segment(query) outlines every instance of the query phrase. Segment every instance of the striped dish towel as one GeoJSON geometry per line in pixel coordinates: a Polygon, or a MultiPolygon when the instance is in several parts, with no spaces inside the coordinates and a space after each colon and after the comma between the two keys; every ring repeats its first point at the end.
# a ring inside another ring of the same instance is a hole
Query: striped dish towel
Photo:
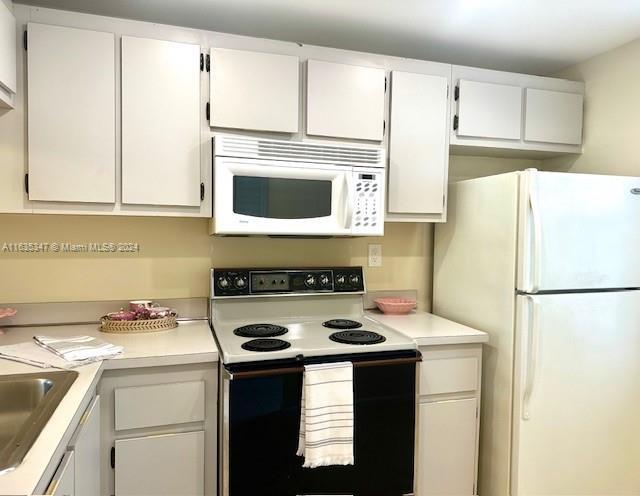
{"type": "Polygon", "coordinates": [[[70,362],[80,363],[84,364],[115,357],[123,352],[123,347],[106,342],[90,336],[72,336],[61,338],[39,335],[32,337],[38,345],[60,357],[70,362]]]}
{"type": "Polygon", "coordinates": [[[301,402],[301,416],[297,456],[305,456],[303,467],[310,468],[333,465],[354,465],[353,447],[354,425],[353,388],[353,365],[349,362],[340,362],[312,365],[305,365],[301,402]]]}

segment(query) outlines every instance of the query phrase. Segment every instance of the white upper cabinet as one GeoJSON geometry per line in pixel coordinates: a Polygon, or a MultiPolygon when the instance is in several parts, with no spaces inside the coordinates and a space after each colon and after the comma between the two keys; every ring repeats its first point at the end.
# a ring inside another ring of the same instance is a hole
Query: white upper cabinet
{"type": "Polygon", "coordinates": [[[459,80],[458,85],[457,135],[474,137],[508,139],[520,139],[521,135],[522,109],[522,88],[514,86],[464,80],[459,80]]]}
{"type": "Polygon", "coordinates": [[[122,204],[133,204],[184,206],[200,206],[200,195],[200,45],[122,36],[122,204]]]}
{"type": "Polygon", "coordinates": [[[541,158],[568,153],[581,153],[583,112],[584,83],[560,79],[497,71],[470,67],[452,66],[452,85],[456,88],[450,95],[451,110],[450,141],[452,154],[469,154],[506,156],[510,155],[522,157],[541,158]]]}
{"type": "Polygon", "coordinates": [[[230,49],[212,48],[210,52],[210,103],[211,107],[210,125],[214,127],[293,133],[299,132],[299,57],[230,49]]]}
{"type": "Polygon", "coordinates": [[[583,104],[583,95],[581,94],[526,88],[525,123],[525,140],[530,141],[578,145],[582,144],[583,104]]]}
{"type": "Polygon", "coordinates": [[[15,18],[5,3],[0,0],[0,107],[13,107],[13,101],[17,86],[16,75],[16,22],[15,18]]]}
{"type": "Polygon", "coordinates": [[[448,78],[441,76],[393,71],[391,78],[391,100],[389,146],[388,207],[388,213],[439,214],[443,213],[448,163],[448,145],[447,132],[448,102],[447,98],[448,78]]]}
{"type": "Polygon", "coordinates": [[[80,29],[33,23],[28,23],[28,157],[29,179],[29,200],[110,203],[115,202],[115,148],[115,34],[80,29]]]}
{"type": "Polygon", "coordinates": [[[363,140],[382,141],[384,134],[385,86],[385,69],[358,66],[313,60],[309,60],[307,64],[307,124],[306,133],[310,135],[363,140]]]}

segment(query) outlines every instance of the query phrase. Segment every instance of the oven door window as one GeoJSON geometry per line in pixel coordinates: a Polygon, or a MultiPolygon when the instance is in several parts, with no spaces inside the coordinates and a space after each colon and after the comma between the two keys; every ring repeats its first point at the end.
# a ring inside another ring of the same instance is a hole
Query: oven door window
{"type": "Polygon", "coordinates": [[[331,216],[332,180],[319,180],[245,176],[235,175],[233,179],[233,211],[237,214],[263,218],[278,219],[308,219],[331,216]]]}

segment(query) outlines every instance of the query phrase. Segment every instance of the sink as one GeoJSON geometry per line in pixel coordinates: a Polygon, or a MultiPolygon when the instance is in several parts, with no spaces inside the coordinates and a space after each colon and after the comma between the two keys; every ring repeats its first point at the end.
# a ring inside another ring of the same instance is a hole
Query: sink
{"type": "Polygon", "coordinates": [[[50,372],[19,374],[0,376],[0,473],[14,468],[20,464],[24,457],[79,374],[75,371],[55,371],[50,372]]]}

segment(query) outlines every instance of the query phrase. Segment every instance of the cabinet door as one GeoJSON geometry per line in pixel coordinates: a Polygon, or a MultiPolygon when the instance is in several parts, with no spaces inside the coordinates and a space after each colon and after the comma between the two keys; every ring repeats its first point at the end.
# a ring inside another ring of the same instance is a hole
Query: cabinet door
{"type": "Polygon", "coordinates": [[[64,456],[52,480],[47,489],[45,494],[56,496],[75,496],[75,456],[73,451],[68,451],[64,456]]]}
{"type": "Polygon", "coordinates": [[[100,397],[96,396],[93,401],[87,409],[81,420],[77,431],[71,444],[74,449],[75,455],[75,494],[78,496],[92,496],[100,494],[100,458],[101,454],[100,447],[100,436],[101,432],[100,413],[100,397]]]}
{"type": "Polygon", "coordinates": [[[526,88],[525,122],[525,140],[530,141],[578,145],[582,143],[583,101],[583,95],[571,93],[526,88]]]}
{"type": "Polygon", "coordinates": [[[210,100],[211,106],[210,125],[217,127],[293,133],[298,132],[299,114],[299,57],[238,50],[213,48],[210,52],[211,63],[210,100]]]}
{"type": "Polygon", "coordinates": [[[421,403],[419,407],[418,492],[419,496],[441,495],[472,496],[474,491],[476,456],[477,422],[476,412],[477,402],[475,398],[457,400],[421,403]]]}
{"type": "Polygon", "coordinates": [[[522,118],[522,88],[514,86],[472,81],[461,79],[458,86],[458,124],[457,135],[471,137],[508,139],[519,140],[521,136],[522,118]]]}
{"type": "Polygon", "coordinates": [[[200,496],[204,494],[204,431],[142,437],[115,441],[115,496],[155,496],[160,494],[166,496],[200,496]]]}
{"type": "Polygon", "coordinates": [[[384,109],[385,75],[384,69],[357,66],[313,60],[309,60],[307,66],[307,135],[382,141],[384,132],[384,109]]]}
{"type": "Polygon", "coordinates": [[[28,83],[28,124],[29,200],[111,203],[115,202],[115,42],[114,34],[58,26],[28,23],[27,77],[28,83]]]}
{"type": "Polygon", "coordinates": [[[200,46],[191,44],[123,36],[122,41],[122,202],[132,204],[190,206],[200,206],[200,71],[199,66],[200,46]]]}
{"type": "Polygon", "coordinates": [[[11,93],[16,93],[16,21],[14,16],[4,2],[0,2],[0,85],[11,93]]]}
{"type": "Polygon", "coordinates": [[[443,203],[446,172],[448,162],[447,135],[447,78],[443,77],[392,71],[389,158],[388,211],[395,213],[441,213],[444,207],[443,203]]]}

